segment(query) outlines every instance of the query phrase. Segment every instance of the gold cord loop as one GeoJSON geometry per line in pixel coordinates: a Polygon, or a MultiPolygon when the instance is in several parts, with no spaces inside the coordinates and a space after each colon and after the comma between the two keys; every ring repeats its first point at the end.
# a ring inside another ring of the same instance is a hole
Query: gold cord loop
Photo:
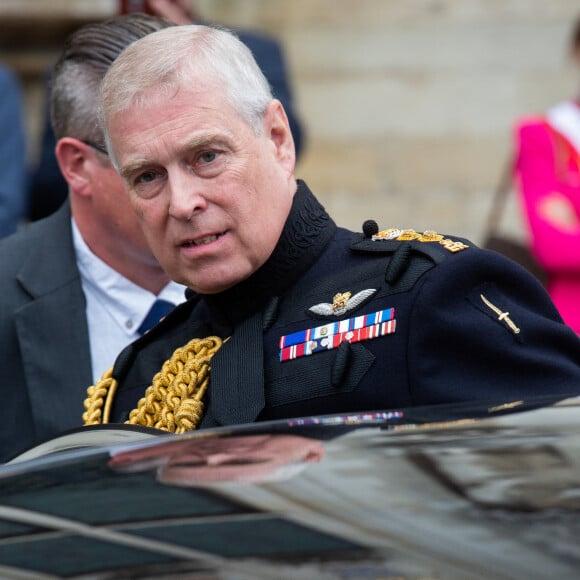
{"type": "MultiPolygon", "coordinates": [[[[178,347],[154,377],[144,396],[139,402],[136,409],[131,412],[126,423],[151,427],[174,433],[181,433],[195,429],[203,417],[204,408],[202,400],[209,385],[211,367],[209,362],[224,342],[219,337],[214,336],[200,339],[193,339],[183,347],[178,347]]],[[[112,404],[117,388],[117,382],[112,375],[112,367],[99,380],[96,384],[87,388],[87,397],[84,403],[85,410],[83,417],[84,425],[104,424],[109,423],[112,404]]]]}

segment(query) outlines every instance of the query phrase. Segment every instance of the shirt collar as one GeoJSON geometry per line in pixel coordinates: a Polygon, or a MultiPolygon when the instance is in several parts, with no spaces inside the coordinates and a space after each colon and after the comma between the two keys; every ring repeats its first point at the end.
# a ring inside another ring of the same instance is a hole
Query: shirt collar
{"type": "Polygon", "coordinates": [[[73,219],[71,219],[72,224],[73,242],[79,270],[83,284],[92,294],[107,310],[120,327],[124,328],[128,335],[133,334],[143,321],[156,299],[161,298],[177,304],[185,300],[185,287],[172,281],[164,287],[158,296],[127,279],[93,253],[84,240],[73,219]]]}

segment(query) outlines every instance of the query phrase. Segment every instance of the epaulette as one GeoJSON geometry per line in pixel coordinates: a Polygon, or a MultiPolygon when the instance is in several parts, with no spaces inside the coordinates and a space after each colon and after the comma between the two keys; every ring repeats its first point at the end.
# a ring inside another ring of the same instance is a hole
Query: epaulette
{"type": "Polygon", "coordinates": [[[412,229],[406,229],[392,228],[380,231],[377,224],[374,220],[366,220],[363,225],[363,233],[355,234],[350,245],[352,251],[364,253],[377,253],[390,255],[384,278],[390,288],[390,292],[398,292],[410,289],[425,272],[452,255],[472,247],[467,240],[442,235],[430,230],[420,233],[412,229]]]}
{"type": "Polygon", "coordinates": [[[449,256],[468,249],[473,246],[466,240],[440,234],[432,230],[427,230],[423,232],[417,232],[412,229],[391,228],[379,231],[377,223],[373,220],[366,220],[363,225],[363,232],[354,235],[350,247],[352,251],[365,252],[396,253],[403,242],[411,251],[429,256],[437,264],[449,256]]]}

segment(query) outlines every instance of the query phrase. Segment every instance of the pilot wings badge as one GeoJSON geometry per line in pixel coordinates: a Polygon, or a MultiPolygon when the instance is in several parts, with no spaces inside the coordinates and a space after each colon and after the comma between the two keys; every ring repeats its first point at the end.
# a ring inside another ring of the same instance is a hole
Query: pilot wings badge
{"type": "Polygon", "coordinates": [[[347,312],[356,308],[365,301],[377,291],[376,289],[368,289],[358,292],[353,296],[351,292],[337,293],[333,298],[333,303],[320,303],[315,305],[308,309],[308,312],[320,316],[340,316],[347,312]]]}

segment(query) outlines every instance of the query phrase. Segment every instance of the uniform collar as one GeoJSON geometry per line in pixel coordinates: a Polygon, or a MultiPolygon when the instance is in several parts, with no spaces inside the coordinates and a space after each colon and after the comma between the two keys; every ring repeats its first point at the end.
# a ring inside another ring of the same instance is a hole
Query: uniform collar
{"type": "Polygon", "coordinates": [[[236,286],[220,294],[203,297],[212,314],[212,318],[223,324],[236,324],[253,313],[264,308],[272,298],[279,296],[309,269],[314,264],[333,237],[337,226],[303,181],[299,181],[290,212],[278,242],[272,254],[265,264],[250,277],[236,286]]]}

